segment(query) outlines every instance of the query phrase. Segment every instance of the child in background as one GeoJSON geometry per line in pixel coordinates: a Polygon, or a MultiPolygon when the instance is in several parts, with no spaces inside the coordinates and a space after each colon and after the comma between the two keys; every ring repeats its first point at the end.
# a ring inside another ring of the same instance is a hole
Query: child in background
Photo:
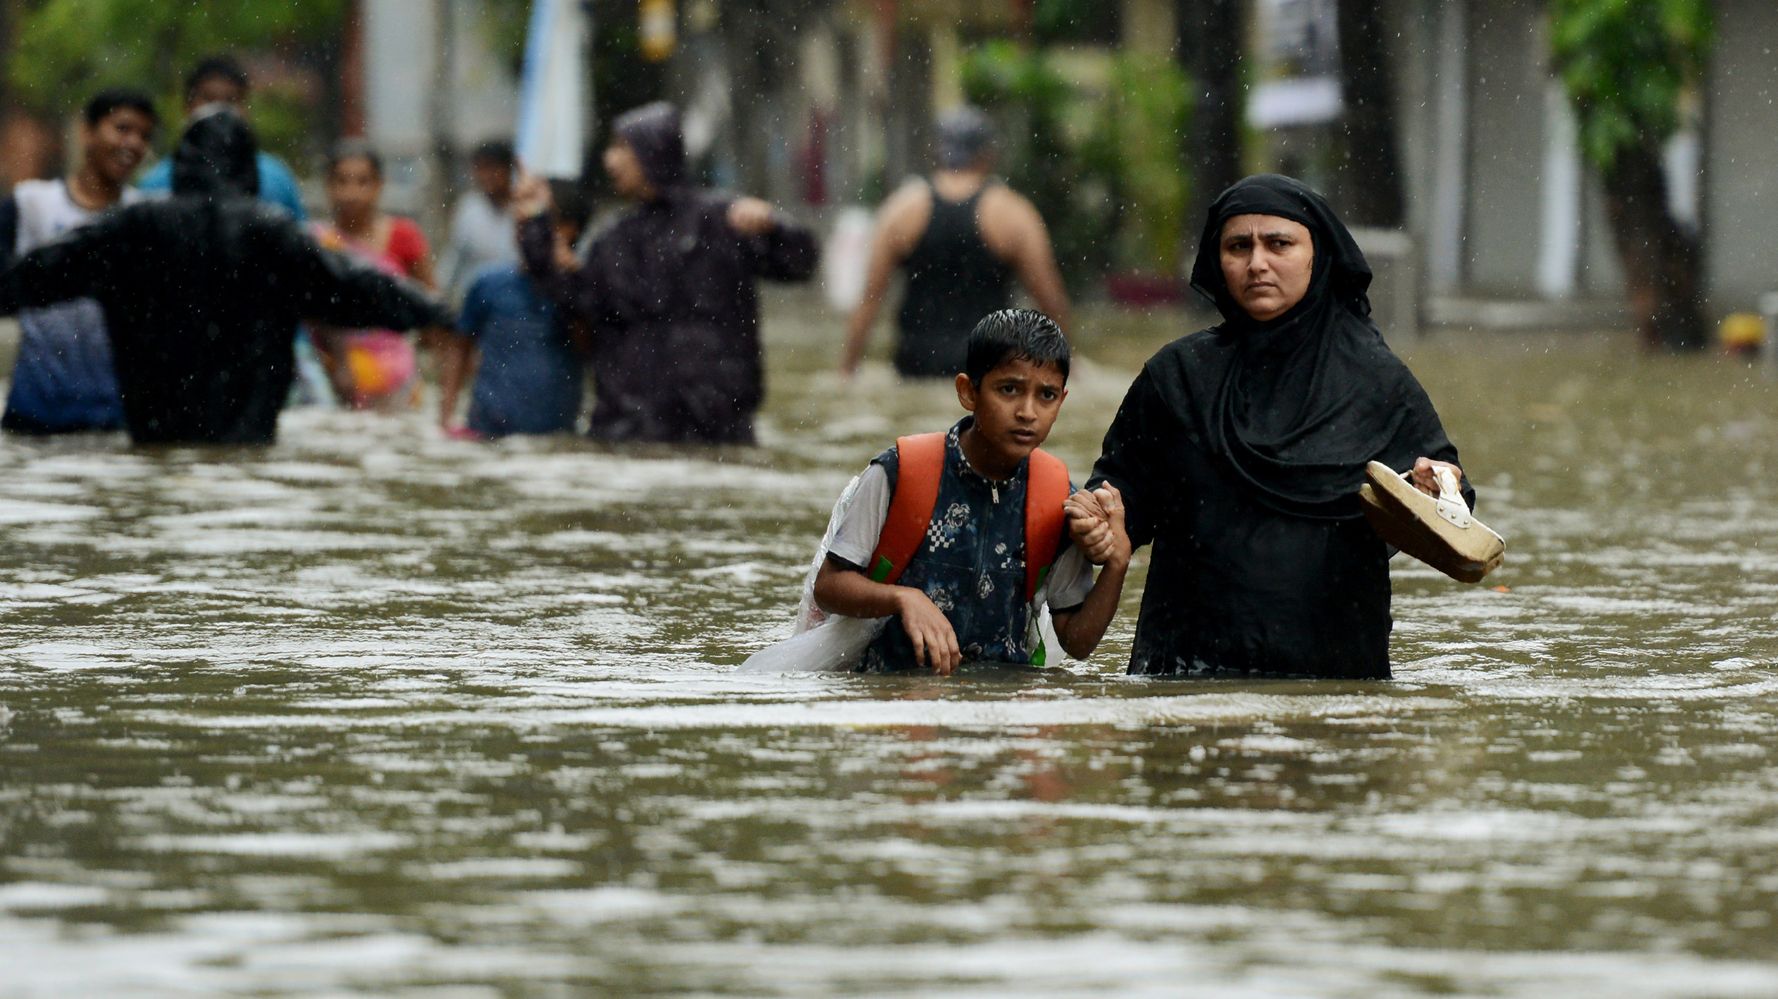
{"type": "Polygon", "coordinates": [[[452,213],[447,244],[442,256],[439,278],[451,305],[459,307],[470,283],[490,264],[517,262],[516,221],[510,210],[516,163],[512,145],[503,141],[486,141],[477,146],[472,153],[470,162],[472,187],[459,198],[452,213]]]}
{"type": "Polygon", "coordinates": [[[1038,449],[1048,435],[1065,396],[1071,351],[1060,329],[1047,316],[1031,310],[1001,310],[981,319],[968,338],[966,370],[954,378],[959,402],[969,413],[947,433],[904,437],[872,462],[856,483],[813,584],[814,602],[824,613],[891,620],[864,650],[858,671],[881,672],[919,667],[949,675],[964,660],[1042,664],[1046,657],[1036,625],[1041,606],[1049,604],[1057,636],[1068,655],[1083,659],[1095,649],[1116,610],[1131,552],[1114,489],[1097,494],[1097,505],[1082,505],[1060,461],[1038,449]],[[1096,521],[1089,550],[1067,543],[1064,517],[1096,521]],[[1105,566],[1094,581],[1091,564],[1105,566]]]}
{"type": "MultiPolygon", "coordinates": [[[[417,224],[408,219],[383,213],[379,207],[384,181],[382,159],[371,146],[354,140],[337,145],[326,164],[326,190],[332,221],[313,223],[313,234],[323,247],[351,254],[392,275],[414,279],[429,290],[435,286],[429,247],[417,224]]],[[[340,399],[356,409],[410,409],[418,404],[420,388],[414,346],[406,336],[391,330],[317,330],[317,345],[340,399]]]]}
{"type": "MultiPolygon", "coordinates": [[[[584,380],[582,354],[573,340],[569,322],[517,263],[485,266],[470,284],[461,309],[457,331],[444,348],[440,424],[450,434],[462,383],[472,366],[476,372],[466,426],[469,435],[485,437],[572,432],[581,408],[584,380]]],[[[590,205],[577,185],[552,181],[557,252],[565,267],[573,267],[571,247],[579,240],[590,214],[590,205]]]]}

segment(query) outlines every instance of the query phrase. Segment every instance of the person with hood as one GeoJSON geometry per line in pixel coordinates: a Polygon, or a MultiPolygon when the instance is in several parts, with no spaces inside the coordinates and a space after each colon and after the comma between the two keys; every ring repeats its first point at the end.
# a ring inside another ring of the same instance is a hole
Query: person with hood
{"type": "Polygon", "coordinates": [[[903,377],[950,378],[963,369],[968,335],[981,316],[1011,307],[1014,278],[1064,331],[1071,329],[1070,307],[1044,221],[1030,201],[993,177],[993,129],[987,114],[968,105],[943,114],[937,121],[939,170],[902,186],[880,209],[868,261],[863,295],[850,317],[840,365],[841,377],[850,378],[858,368],[895,271],[902,268],[907,276],[897,320],[900,335],[893,361],[903,377]]]}
{"type": "Polygon", "coordinates": [[[812,233],[782,218],[768,203],[752,197],[731,197],[690,185],[678,112],[661,101],[620,115],[602,161],[616,191],[634,205],[592,241],[583,264],[572,266],[551,225],[549,187],[541,178],[525,177],[514,197],[524,266],[558,305],[587,325],[596,399],[588,435],[606,441],[752,443],[754,415],[764,397],[756,279],[808,280],[819,259],[812,233]]]}
{"type": "Polygon", "coordinates": [[[450,323],[448,311],[416,287],[321,248],[285,213],[257,202],[256,141],[250,128],[225,105],[196,114],[173,154],[173,197],[129,205],[25,256],[0,277],[0,315],[78,297],[95,298],[105,313],[128,429],[136,443],[181,442],[268,443],[275,438],[277,416],[292,383],[292,340],[299,320],[404,329],[450,323]]]}
{"type": "MultiPolygon", "coordinates": [[[[1088,488],[1109,482],[1119,491],[1129,541],[1154,547],[1128,669],[1133,674],[1259,673],[1326,677],[1389,678],[1390,550],[1363,518],[1356,494],[1370,460],[1413,473],[1414,486],[1436,496],[1434,465],[1444,464],[1460,478],[1458,455],[1425,391],[1386,344],[1369,314],[1370,267],[1348,231],[1322,196],[1290,177],[1260,174],[1233,185],[1211,205],[1192,272],[1192,286],[1218,308],[1224,322],[1167,344],[1144,365],[1107,431],[1088,488]]],[[[1105,528],[1106,510],[1070,522],[1075,543],[1091,548],[1105,528]]]]}

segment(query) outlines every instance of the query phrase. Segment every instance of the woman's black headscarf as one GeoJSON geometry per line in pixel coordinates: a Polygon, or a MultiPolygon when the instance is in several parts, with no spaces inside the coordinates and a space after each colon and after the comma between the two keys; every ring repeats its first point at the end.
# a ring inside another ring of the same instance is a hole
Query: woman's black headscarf
{"type": "Polygon", "coordinates": [[[1192,272],[1192,287],[1215,304],[1225,320],[1178,370],[1175,384],[1157,383],[1172,405],[1190,414],[1205,448],[1223,460],[1263,504],[1285,513],[1317,519],[1347,519],[1361,515],[1354,496],[1368,461],[1376,458],[1402,471],[1416,458],[1449,447],[1432,406],[1414,378],[1387,347],[1369,315],[1370,268],[1352,236],[1320,195],[1296,180],[1273,174],[1243,179],[1221,194],[1210,208],[1192,272]],[[1281,316],[1263,322],[1250,317],[1235,300],[1224,280],[1220,260],[1221,229],[1230,218],[1246,214],[1280,216],[1300,223],[1311,232],[1314,254],[1312,274],[1304,298],[1281,316]]]}

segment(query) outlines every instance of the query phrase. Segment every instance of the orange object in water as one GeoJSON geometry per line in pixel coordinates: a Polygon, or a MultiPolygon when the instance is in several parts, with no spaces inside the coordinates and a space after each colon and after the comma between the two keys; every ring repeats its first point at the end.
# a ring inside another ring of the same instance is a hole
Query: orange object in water
{"type": "Polygon", "coordinates": [[[417,366],[413,347],[403,335],[388,330],[373,330],[352,333],[345,336],[342,346],[343,360],[351,379],[351,406],[361,409],[401,404],[403,394],[415,381],[417,366]]]}

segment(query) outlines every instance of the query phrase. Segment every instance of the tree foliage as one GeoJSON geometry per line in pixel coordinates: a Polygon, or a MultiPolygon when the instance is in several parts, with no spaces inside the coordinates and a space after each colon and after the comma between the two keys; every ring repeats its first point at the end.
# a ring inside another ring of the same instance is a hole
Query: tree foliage
{"type": "MultiPolygon", "coordinates": [[[[23,5],[6,71],[15,99],[32,110],[58,117],[72,113],[92,91],[107,86],[130,85],[155,93],[168,120],[177,120],[182,76],[196,60],[208,54],[309,44],[338,36],[349,0],[303,0],[299,3],[268,0],[204,0],[200,3],[160,0],[34,0],[23,5]]],[[[262,103],[256,97],[255,124],[273,146],[292,138],[284,133],[302,126],[299,115],[274,96],[262,103]]]]}
{"type": "Polygon", "coordinates": [[[1561,78],[1577,113],[1581,145],[1587,158],[1600,169],[1610,169],[1624,150],[1637,145],[1662,143],[1680,127],[1679,111],[1684,93],[1701,75],[1714,29],[1709,0],[1554,0],[1552,7],[1552,49],[1561,78]]]}
{"type": "Polygon", "coordinates": [[[1166,59],[1124,54],[1110,61],[1105,88],[1084,86],[1064,76],[1044,51],[1001,39],[972,48],[962,66],[966,98],[992,111],[1000,122],[1000,164],[1012,186],[1029,196],[1048,222],[1062,274],[1077,290],[1112,267],[1169,274],[1176,271],[1189,194],[1189,177],[1178,151],[1190,117],[1190,89],[1182,70],[1166,59]]]}
{"type": "Polygon", "coordinates": [[[1553,0],[1552,10],[1552,53],[1575,110],[1582,150],[1602,178],[1607,212],[1625,274],[1628,296],[1643,343],[1654,349],[1693,350],[1707,342],[1702,310],[1702,256],[1696,234],[1678,222],[1668,208],[1669,181],[1662,158],[1663,145],[1680,127],[1682,101],[1702,75],[1713,29],[1709,0],[1553,0]]]}

